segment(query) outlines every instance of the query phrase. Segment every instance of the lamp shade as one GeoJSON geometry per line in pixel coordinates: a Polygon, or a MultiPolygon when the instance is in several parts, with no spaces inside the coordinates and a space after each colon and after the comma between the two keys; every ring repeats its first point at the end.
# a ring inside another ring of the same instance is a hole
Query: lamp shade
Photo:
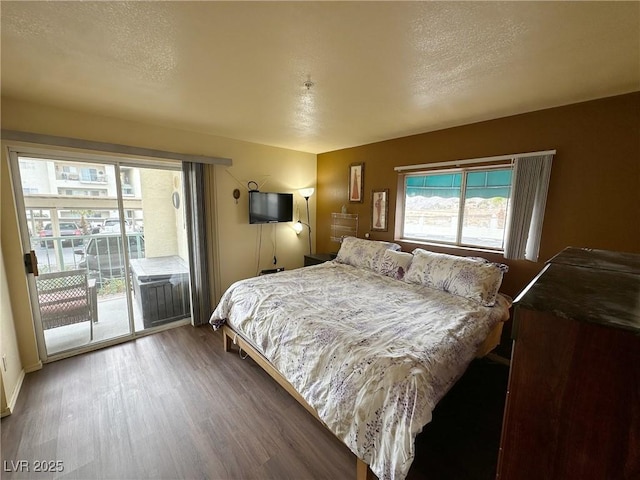
{"type": "Polygon", "coordinates": [[[306,188],[298,190],[299,193],[302,197],[307,198],[308,198],[313,195],[314,191],[314,188],[310,187],[311,188],[306,188]]]}
{"type": "Polygon", "coordinates": [[[296,233],[296,234],[300,234],[302,232],[303,228],[302,222],[298,221],[293,225],[293,228],[296,233]]]}

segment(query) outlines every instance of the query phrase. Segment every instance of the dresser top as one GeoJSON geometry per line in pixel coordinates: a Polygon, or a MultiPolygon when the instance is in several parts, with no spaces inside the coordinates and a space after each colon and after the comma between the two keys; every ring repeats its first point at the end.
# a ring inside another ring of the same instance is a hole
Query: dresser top
{"type": "Polygon", "coordinates": [[[640,254],[628,253],[594,249],[567,247],[557,255],[550,259],[548,263],[571,265],[598,269],[640,274],[640,254]]]}
{"type": "Polygon", "coordinates": [[[598,324],[609,327],[630,330],[640,335],[640,255],[605,251],[568,248],[550,260],[542,271],[514,301],[515,306],[554,314],[561,317],[598,324]]]}

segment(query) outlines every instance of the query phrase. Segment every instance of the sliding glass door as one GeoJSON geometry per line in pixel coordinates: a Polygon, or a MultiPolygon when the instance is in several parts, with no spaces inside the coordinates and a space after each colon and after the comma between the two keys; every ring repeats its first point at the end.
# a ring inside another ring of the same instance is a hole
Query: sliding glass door
{"type": "Polygon", "coordinates": [[[24,234],[37,258],[39,273],[32,284],[32,303],[35,307],[41,355],[48,357],[72,354],[124,339],[180,321],[190,316],[188,254],[182,201],[182,176],[179,162],[173,167],[151,167],[123,161],[103,162],[88,159],[22,154],[13,152],[14,183],[21,187],[15,189],[24,234]]]}
{"type": "MultiPolygon", "coordinates": [[[[153,168],[127,168],[126,172],[139,178],[139,187],[143,199],[142,210],[142,222],[139,227],[144,233],[144,255],[130,255],[130,274],[134,299],[134,308],[135,328],[137,332],[166,324],[190,316],[189,254],[186,230],[184,206],[182,200],[182,171],[161,170],[153,168]]],[[[130,251],[133,252],[133,245],[130,241],[130,251]]],[[[122,179],[128,180],[126,173],[122,179]]]]}

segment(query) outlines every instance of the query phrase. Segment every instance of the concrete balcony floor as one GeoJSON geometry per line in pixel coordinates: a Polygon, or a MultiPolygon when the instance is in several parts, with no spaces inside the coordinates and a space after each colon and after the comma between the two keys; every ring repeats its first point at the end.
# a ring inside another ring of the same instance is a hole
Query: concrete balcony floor
{"type": "MultiPolygon", "coordinates": [[[[45,330],[44,334],[48,355],[54,355],[67,350],[85,347],[129,334],[129,325],[127,304],[125,294],[98,296],[98,321],[93,323],[93,342],[90,338],[90,326],[89,321],[45,330]]],[[[145,329],[141,310],[139,304],[133,298],[134,325],[135,331],[139,332],[145,329]]]]}

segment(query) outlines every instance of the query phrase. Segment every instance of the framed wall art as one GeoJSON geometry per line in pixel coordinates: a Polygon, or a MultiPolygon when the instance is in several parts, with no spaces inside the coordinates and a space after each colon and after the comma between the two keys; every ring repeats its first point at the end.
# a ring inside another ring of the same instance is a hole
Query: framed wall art
{"type": "Polygon", "coordinates": [[[354,203],[363,203],[364,163],[355,163],[350,165],[349,170],[349,182],[348,186],[349,198],[349,202],[354,203]]]}
{"type": "Polygon", "coordinates": [[[388,203],[389,189],[372,190],[371,207],[371,230],[378,231],[388,231],[388,203]]]}

